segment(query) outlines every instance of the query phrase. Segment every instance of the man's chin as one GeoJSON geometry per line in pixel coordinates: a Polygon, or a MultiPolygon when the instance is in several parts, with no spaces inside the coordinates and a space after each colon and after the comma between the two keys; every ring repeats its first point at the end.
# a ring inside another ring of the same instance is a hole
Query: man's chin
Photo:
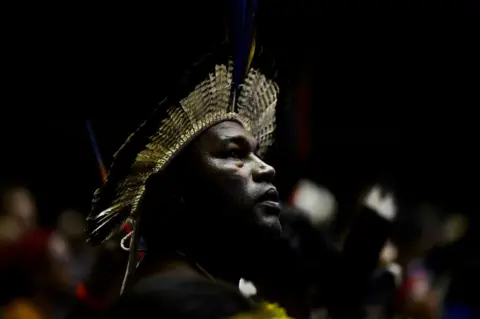
{"type": "Polygon", "coordinates": [[[261,226],[264,227],[273,233],[278,233],[279,235],[282,231],[282,226],[278,217],[276,216],[270,215],[272,216],[261,216],[260,219],[261,226]]]}
{"type": "Polygon", "coordinates": [[[275,235],[279,235],[282,231],[282,226],[279,219],[279,204],[274,205],[267,202],[266,203],[262,203],[255,206],[255,214],[257,218],[257,221],[260,225],[262,230],[266,232],[275,235]]]}

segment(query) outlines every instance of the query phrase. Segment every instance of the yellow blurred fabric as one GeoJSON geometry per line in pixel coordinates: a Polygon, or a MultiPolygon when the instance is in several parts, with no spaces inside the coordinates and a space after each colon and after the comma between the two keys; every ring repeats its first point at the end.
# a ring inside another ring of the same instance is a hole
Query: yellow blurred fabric
{"type": "Polygon", "coordinates": [[[27,300],[23,299],[19,299],[10,303],[4,310],[3,318],[6,319],[50,319],[42,313],[35,305],[27,300]]]}
{"type": "Polygon", "coordinates": [[[261,303],[259,310],[255,311],[255,312],[239,314],[230,319],[295,319],[288,316],[285,310],[276,304],[266,303],[261,303]]]}

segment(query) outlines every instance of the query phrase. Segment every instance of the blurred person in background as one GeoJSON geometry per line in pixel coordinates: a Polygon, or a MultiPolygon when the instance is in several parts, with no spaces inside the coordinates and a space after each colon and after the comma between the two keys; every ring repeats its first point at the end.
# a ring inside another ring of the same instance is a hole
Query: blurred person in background
{"type": "Polygon", "coordinates": [[[3,310],[3,318],[8,319],[59,319],[65,317],[65,310],[59,301],[69,294],[69,270],[64,262],[66,242],[48,230],[37,229],[27,233],[13,246],[14,252],[11,261],[11,266],[9,274],[11,278],[8,288],[11,294],[11,299],[3,310]]]}
{"type": "Polygon", "coordinates": [[[402,269],[401,283],[393,301],[393,312],[398,314],[420,319],[435,318],[440,317],[441,298],[434,284],[435,276],[431,269],[425,264],[425,259],[429,251],[443,240],[443,223],[439,209],[431,204],[425,203],[409,209],[405,209],[394,224],[391,240],[383,251],[384,257],[395,261],[402,269]]]}
{"type": "Polygon", "coordinates": [[[32,194],[27,188],[16,187],[7,190],[2,197],[2,209],[0,219],[0,228],[1,226],[0,239],[1,242],[13,242],[28,231],[36,228],[37,224],[37,213],[36,204],[32,194]]]}
{"type": "Polygon", "coordinates": [[[84,231],[86,227],[85,219],[83,215],[76,211],[71,209],[65,211],[59,216],[57,224],[56,234],[62,238],[66,242],[67,254],[67,261],[71,270],[71,286],[73,290],[79,283],[83,282],[90,271],[94,258],[95,251],[91,246],[86,243],[84,231]]]}
{"type": "Polygon", "coordinates": [[[425,262],[428,267],[435,275],[435,283],[438,288],[443,305],[442,311],[445,318],[477,318],[480,313],[480,305],[478,302],[478,289],[480,286],[480,261],[478,245],[478,224],[474,220],[475,216],[468,218],[464,215],[458,214],[451,214],[444,224],[444,235],[441,244],[428,254],[425,262]]]}
{"type": "Polygon", "coordinates": [[[304,214],[315,228],[325,230],[330,226],[333,220],[335,220],[337,211],[337,204],[335,196],[326,188],[308,179],[302,179],[298,181],[291,194],[290,200],[290,204],[299,210],[299,213],[304,214]]]}
{"type": "MultiPolygon", "coordinates": [[[[2,195],[0,222],[0,277],[3,283],[11,283],[12,279],[10,275],[10,263],[15,252],[14,246],[18,240],[28,232],[34,230],[37,226],[37,211],[35,202],[32,194],[28,189],[21,187],[12,187],[7,189],[2,195]]],[[[8,302],[11,296],[9,289],[2,289],[0,293],[0,304],[4,304],[8,302]]]]}
{"type": "Polygon", "coordinates": [[[58,296],[56,306],[58,314],[64,314],[69,313],[71,308],[75,302],[75,296],[78,285],[85,280],[91,269],[94,257],[94,249],[86,243],[85,238],[84,230],[86,226],[84,216],[78,212],[70,209],[61,213],[57,221],[57,226],[51,236],[50,246],[53,258],[64,269],[68,285],[64,294],[58,296]]]}
{"type": "MultiPolygon", "coordinates": [[[[330,191],[310,180],[303,179],[298,182],[291,197],[291,203],[295,206],[287,210],[292,210],[296,209],[294,221],[291,217],[285,219],[291,220],[290,225],[295,226],[295,237],[298,241],[298,236],[304,241],[303,246],[308,246],[316,242],[316,247],[312,246],[311,256],[316,255],[322,259],[316,264],[316,274],[312,274],[311,278],[318,278],[312,296],[313,317],[323,318],[327,315],[325,307],[328,306],[330,296],[332,291],[336,290],[335,286],[341,281],[338,277],[343,275],[337,271],[342,268],[342,258],[350,258],[342,252],[343,243],[337,233],[340,229],[332,227],[336,221],[337,205],[335,197],[330,191]],[[297,226],[302,215],[310,221],[310,225],[297,226]]],[[[401,269],[399,265],[394,264],[391,256],[381,256],[381,258],[385,257],[372,274],[371,280],[367,285],[365,302],[383,305],[390,295],[394,292],[400,278],[401,269]]],[[[385,240],[385,232],[376,230],[376,220],[384,219],[379,212],[379,207],[373,209],[378,214],[370,214],[364,210],[368,196],[376,187],[361,191],[357,194],[360,201],[355,210],[359,215],[349,228],[341,230],[344,234],[344,240],[349,237],[348,233],[352,231],[358,234],[358,227],[369,227],[369,237],[379,239],[379,244],[385,240]]],[[[371,243],[357,235],[355,240],[359,242],[358,250],[365,252],[364,260],[369,258],[378,259],[378,246],[373,239],[371,243]]],[[[365,261],[357,260],[355,264],[361,265],[365,261]]],[[[381,226],[388,230],[388,223],[381,226]]],[[[355,269],[352,263],[351,270],[355,269]]]]}

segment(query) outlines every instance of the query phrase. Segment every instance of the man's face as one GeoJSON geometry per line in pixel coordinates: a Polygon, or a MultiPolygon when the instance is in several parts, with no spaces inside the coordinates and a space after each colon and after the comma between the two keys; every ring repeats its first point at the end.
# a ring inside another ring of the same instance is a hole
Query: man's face
{"type": "Polygon", "coordinates": [[[220,219],[223,225],[228,228],[239,226],[246,232],[250,230],[269,230],[278,233],[282,230],[278,217],[280,210],[277,190],[272,184],[276,171],[257,156],[258,144],[254,137],[239,124],[232,121],[226,121],[212,127],[192,143],[190,150],[191,162],[194,169],[195,203],[200,207],[209,207],[214,219],[220,219]]]}

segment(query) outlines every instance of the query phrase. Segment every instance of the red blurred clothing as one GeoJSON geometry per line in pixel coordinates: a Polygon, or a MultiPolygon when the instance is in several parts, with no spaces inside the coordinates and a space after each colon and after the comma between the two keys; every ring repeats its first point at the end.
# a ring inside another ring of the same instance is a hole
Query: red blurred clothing
{"type": "Polygon", "coordinates": [[[26,233],[14,246],[15,251],[14,253],[14,257],[19,266],[25,267],[24,269],[33,271],[38,268],[39,264],[43,266],[49,259],[49,245],[51,237],[53,233],[51,230],[43,229],[38,229],[26,233]]]}

